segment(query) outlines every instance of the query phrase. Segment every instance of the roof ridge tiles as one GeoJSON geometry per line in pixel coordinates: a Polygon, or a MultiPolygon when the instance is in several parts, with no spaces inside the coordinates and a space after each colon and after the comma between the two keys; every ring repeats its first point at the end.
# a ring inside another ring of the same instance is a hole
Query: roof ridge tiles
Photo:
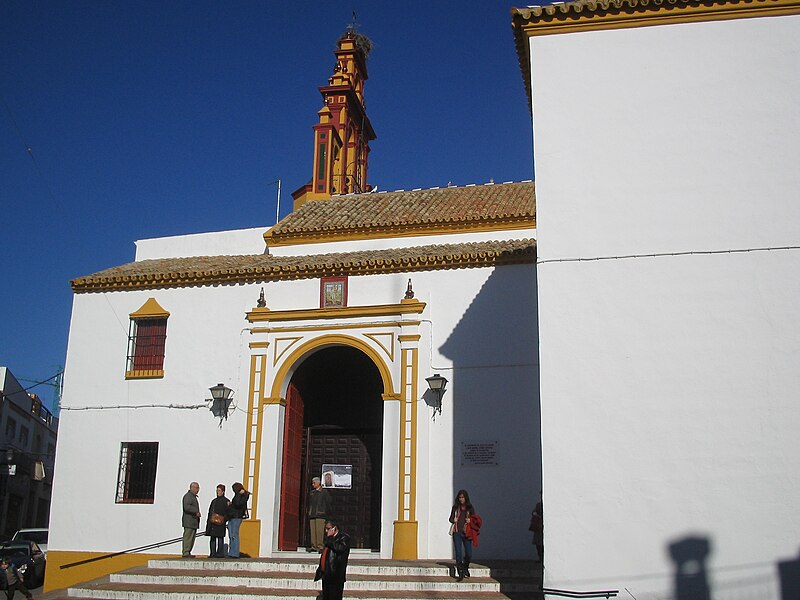
{"type": "MultiPolygon", "coordinates": [[[[331,199],[344,199],[356,197],[365,197],[372,194],[405,193],[433,190],[456,189],[461,189],[471,187],[484,187],[525,183],[532,183],[534,179],[523,179],[521,180],[510,180],[501,182],[491,181],[480,183],[471,183],[460,185],[453,184],[442,187],[443,186],[422,187],[407,189],[384,190],[361,192],[353,192],[345,194],[332,194],[331,199]]],[[[324,202],[324,200],[315,200],[315,202],[324,202]]]]}

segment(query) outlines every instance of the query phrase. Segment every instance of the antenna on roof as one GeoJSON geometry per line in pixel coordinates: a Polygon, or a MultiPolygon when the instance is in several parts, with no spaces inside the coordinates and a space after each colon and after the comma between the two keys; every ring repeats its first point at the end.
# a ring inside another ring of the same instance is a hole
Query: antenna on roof
{"type": "Polygon", "coordinates": [[[281,186],[281,179],[279,178],[271,182],[267,185],[272,185],[277,184],[277,192],[276,213],[276,217],[275,224],[279,223],[280,204],[281,186]]]}

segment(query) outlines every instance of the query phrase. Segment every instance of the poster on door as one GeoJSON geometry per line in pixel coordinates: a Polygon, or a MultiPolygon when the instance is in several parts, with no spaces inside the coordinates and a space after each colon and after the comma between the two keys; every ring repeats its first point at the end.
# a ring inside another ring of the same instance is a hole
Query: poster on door
{"type": "Polygon", "coordinates": [[[352,489],[352,465],[332,464],[323,464],[321,477],[322,487],[326,488],[343,489],[352,489]]]}

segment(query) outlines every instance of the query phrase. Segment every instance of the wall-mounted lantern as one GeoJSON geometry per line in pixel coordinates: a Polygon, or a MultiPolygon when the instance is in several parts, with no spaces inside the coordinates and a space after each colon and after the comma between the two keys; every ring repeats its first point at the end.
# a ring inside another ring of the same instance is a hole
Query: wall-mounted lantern
{"type": "Polygon", "coordinates": [[[212,397],[210,409],[215,418],[220,418],[220,428],[222,425],[222,421],[227,420],[230,407],[232,402],[233,390],[225,386],[221,382],[210,388],[212,397]]]}
{"type": "Polygon", "coordinates": [[[441,414],[442,408],[442,399],[448,380],[439,374],[434,375],[426,378],[430,390],[435,394],[434,419],[436,414],[441,414]]]}

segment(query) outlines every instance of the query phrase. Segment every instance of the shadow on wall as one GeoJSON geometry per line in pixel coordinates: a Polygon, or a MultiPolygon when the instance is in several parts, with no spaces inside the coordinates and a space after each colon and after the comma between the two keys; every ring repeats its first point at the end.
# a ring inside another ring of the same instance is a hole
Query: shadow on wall
{"type": "MultiPolygon", "coordinates": [[[[453,363],[453,372],[445,375],[452,380],[443,397],[443,412],[452,411],[453,435],[453,497],[459,488],[467,489],[478,513],[485,519],[485,530],[480,539],[483,556],[530,558],[535,556],[528,529],[531,511],[538,499],[542,474],[539,396],[538,323],[536,268],[532,265],[499,266],[488,277],[448,338],[437,350],[453,363]],[[526,490],[530,491],[530,497],[521,496],[526,490]],[[518,501],[508,502],[512,496],[518,501]]],[[[427,393],[422,397],[430,406],[435,400],[435,394],[427,393]]],[[[442,507],[446,515],[449,507],[442,507]]]]}
{"type": "Polygon", "coordinates": [[[711,542],[706,538],[688,537],[669,545],[670,556],[675,564],[674,596],[676,600],[711,600],[710,592],[707,579],[706,562],[711,552],[711,542]]]}
{"type": "Polygon", "coordinates": [[[782,561],[778,563],[778,569],[782,591],[781,600],[795,600],[800,599],[800,552],[798,552],[798,558],[791,560],[782,561]]]}
{"type": "MultiPolygon", "coordinates": [[[[710,540],[704,537],[687,537],[669,545],[669,553],[675,565],[674,582],[674,600],[712,600],[712,591],[708,578],[707,562],[713,550],[710,540]]],[[[725,598],[747,600],[751,599],[768,600],[775,589],[773,577],[752,579],[748,578],[740,580],[732,590],[726,590],[725,598]]],[[[800,600],[800,558],[777,562],[780,590],[779,600],[800,600]]],[[[742,566],[741,571],[747,570],[749,566],[742,566]]]]}

